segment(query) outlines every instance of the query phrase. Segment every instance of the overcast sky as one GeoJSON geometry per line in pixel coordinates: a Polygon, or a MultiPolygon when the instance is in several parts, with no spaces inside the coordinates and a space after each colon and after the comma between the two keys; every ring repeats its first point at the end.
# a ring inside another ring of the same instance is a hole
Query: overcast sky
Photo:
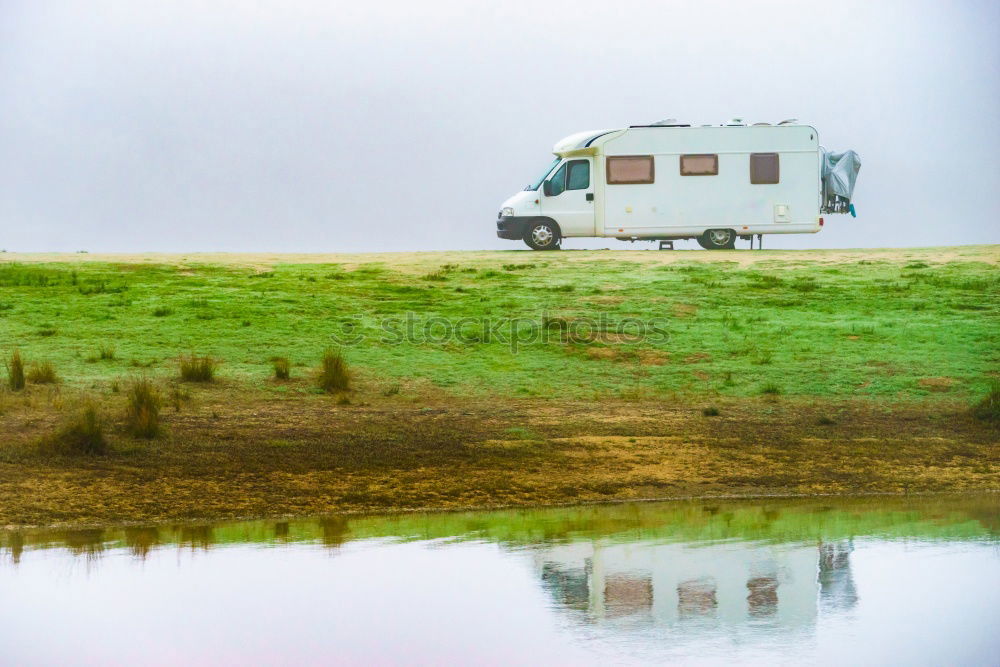
{"type": "MultiPolygon", "coordinates": [[[[817,128],[826,148],[858,150],[863,164],[854,196],[860,217],[832,216],[821,234],[767,238],[769,247],[866,247],[1000,242],[1000,2],[974,2],[506,2],[125,1],[0,0],[0,248],[23,251],[327,251],[513,248],[520,245],[496,239],[494,221],[501,201],[538,175],[557,139],[577,131],[676,118],[695,123],[719,123],[733,117],[772,122],[794,117],[817,128]]],[[[613,240],[567,243],[568,247],[627,247],[613,240]]]]}

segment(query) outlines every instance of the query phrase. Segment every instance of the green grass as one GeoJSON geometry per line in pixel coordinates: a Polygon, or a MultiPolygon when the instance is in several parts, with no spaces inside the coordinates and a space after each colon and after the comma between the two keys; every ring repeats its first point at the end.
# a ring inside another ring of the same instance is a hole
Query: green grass
{"type": "Polygon", "coordinates": [[[526,252],[452,253],[443,265],[441,255],[411,255],[407,263],[367,256],[358,263],[275,265],[264,271],[240,265],[109,263],[104,262],[0,263],[0,338],[30,359],[50,359],[65,383],[82,386],[119,376],[130,366],[144,368],[152,378],[174,375],[178,356],[193,348],[224,365],[225,377],[277,390],[288,389],[271,383],[273,349],[295,359],[319,359],[333,343],[343,348],[356,374],[387,384],[416,381],[460,394],[582,398],[620,395],[623,390],[654,396],[703,395],[752,396],[775,386],[785,395],[903,399],[936,396],[940,388],[920,382],[928,378],[950,378],[946,395],[971,401],[989,391],[990,377],[1000,369],[1000,279],[994,246],[958,252],[960,258],[941,263],[933,250],[902,250],[890,260],[861,250],[832,260],[822,251],[803,252],[793,259],[771,259],[767,251],[751,255],[757,261],[743,267],[734,259],[747,253],[679,253],[663,264],[638,260],[647,253],[566,251],[539,258],[526,252]],[[571,340],[571,328],[585,320],[612,332],[619,322],[661,321],[665,339],[594,344],[571,340]],[[517,352],[482,329],[482,318],[521,318],[538,326],[554,322],[546,339],[519,344],[517,352]],[[434,325],[465,322],[461,338],[435,338],[434,325]],[[86,363],[107,340],[115,340],[115,354],[101,363],[86,363]],[[358,344],[330,338],[347,330],[365,337],[358,344]],[[423,336],[420,340],[398,342],[408,326],[423,336]],[[397,318],[385,331],[383,318],[397,318]]]}
{"type": "Polygon", "coordinates": [[[107,343],[102,343],[97,348],[86,360],[88,363],[95,363],[101,361],[113,361],[118,359],[115,345],[107,343]]]}

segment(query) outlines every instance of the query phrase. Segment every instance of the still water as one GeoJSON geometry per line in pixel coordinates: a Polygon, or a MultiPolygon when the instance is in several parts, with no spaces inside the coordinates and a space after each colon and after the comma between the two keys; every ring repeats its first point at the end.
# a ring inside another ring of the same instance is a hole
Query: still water
{"type": "Polygon", "coordinates": [[[646,503],[554,509],[169,526],[94,530],[0,532],[0,664],[113,664],[643,664],[673,662],[688,664],[999,664],[1000,645],[1000,495],[958,497],[646,503]]]}

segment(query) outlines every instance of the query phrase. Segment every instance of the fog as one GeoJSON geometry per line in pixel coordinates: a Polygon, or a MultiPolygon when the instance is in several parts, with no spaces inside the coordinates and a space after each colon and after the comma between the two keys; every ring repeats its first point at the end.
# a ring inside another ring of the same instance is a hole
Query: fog
{"type": "MultiPolygon", "coordinates": [[[[501,202],[538,175],[557,139],[574,132],[675,118],[694,123],[721,123],[738,116],[752,122],[796,118],[817,128],[824,147],[859,151],[863,163],[854,198],[860,217],[830,216],[821,234],[767,237],[765,247],[857,247],[1000,243],[996,198],[1000,195],[1000,2],[628,2],[380,3],[281,1],[262,2],[0,1],[0,248],[21,251],[364,251],[525,247],[495,238],[494,221],[501,202]]],[[[628,247],[618,241],[567,241],[567,247],[628,247]]]]}

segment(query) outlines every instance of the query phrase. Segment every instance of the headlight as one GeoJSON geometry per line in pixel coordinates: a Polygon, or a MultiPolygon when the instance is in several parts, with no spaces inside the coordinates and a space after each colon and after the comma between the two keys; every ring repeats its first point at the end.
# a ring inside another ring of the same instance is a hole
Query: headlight
{"type": "Polygon", "coordinates": [[[501,211],[501,217],[510,217],[514,216],[514,209],[511,207],[503,207],[501,211]]]}

